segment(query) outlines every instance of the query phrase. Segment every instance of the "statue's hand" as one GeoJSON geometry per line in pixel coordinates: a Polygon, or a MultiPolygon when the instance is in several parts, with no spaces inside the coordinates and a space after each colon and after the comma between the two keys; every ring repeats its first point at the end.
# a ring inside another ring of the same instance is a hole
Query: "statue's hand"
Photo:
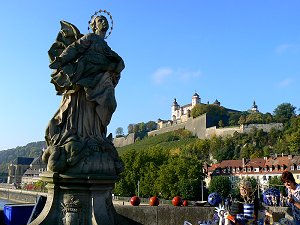
{"type": "Polygon", "coordinates": [[[54,61],[51,63],[50,63],[49,67],[52,69],[57,69],[61,68],[62,64],[62,59],[59,57],[55,57],[54,61]]]}

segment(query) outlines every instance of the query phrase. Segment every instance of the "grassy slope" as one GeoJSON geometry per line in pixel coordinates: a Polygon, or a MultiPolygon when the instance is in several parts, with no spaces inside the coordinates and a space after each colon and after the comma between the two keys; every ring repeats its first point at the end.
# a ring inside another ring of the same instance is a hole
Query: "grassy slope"
{"type": "Polygon", "coordinates": [[[176,130],[178,131],[174,131],[166,133],[151,137],[145,137],[145,138],[134,143],[123,147],[117,148],[118,151],[121,156],[124,152],[125,152],[133,149],[137,151],[139,151],[143,149],[148,149],[152,147],[161,147],[165,149],[174,149],[174,150],[182,147],[186,145],[197,141],[197,138],[193,137],[188,131],[184,130],[176,130]]]}

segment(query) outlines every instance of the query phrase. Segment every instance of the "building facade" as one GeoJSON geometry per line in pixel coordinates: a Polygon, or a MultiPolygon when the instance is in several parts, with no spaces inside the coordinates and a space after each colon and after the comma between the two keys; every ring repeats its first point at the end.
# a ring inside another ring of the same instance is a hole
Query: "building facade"
{"type": "Polygon", "coordinates": [[[299,183],[300,179],[300,156],[286,155],[273,155],[275,156],[268,157],[251,159],[229,160],[225,160],[219,163],[206,166],[205,171],[207,174],[206,182],[208,185],[213,176],[226,176],[229,178],[233,185],[241,179],[248,177],[255,178],[260,186],[264,188],[268,187],[268,183],[271,177],[276,177],[280,178],[283,171],[287,170],[293,173],[297,183],[299,183]]]}
{"type": "Polygon", "coordinates": [[[22,177],[26,170],[27,170],[34,159],[34,158],[21,157],[17,157],[16,159],[9,164],[8,169],[8,176],[7,183],[10,184],[20,184],[22,181],[22,177]]]}
{"type": "Polygon", "coordinates": [[[29,166],[30,167],[26,170],[21,179],[22,184],[32,184],[40,180],[39,177],[39,175],[43,172],[47,170],[47,165],[42,160],[42,156],[35,158],[29,166]]]}

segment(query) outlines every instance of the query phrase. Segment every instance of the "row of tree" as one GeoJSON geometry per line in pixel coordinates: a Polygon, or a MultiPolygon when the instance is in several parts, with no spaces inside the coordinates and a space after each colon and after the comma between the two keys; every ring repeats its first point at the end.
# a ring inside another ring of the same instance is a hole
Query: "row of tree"
{"type": "Polygon", "coordinates": [[[115,191],[115,195],[128,196],[138,195],[143,197],[156,196],[166,199],[170,199],[177,195],[181,195],[183,198],[190,199],[195,199],[199,197],[201,193],[200,188],[199,188],[204,177],[202,170],[202,161],[192,156],[187,155],[181,152],[175,153],[165,149],[152,147],[146,150],[137,151],[132,149],[121,155],[121,157],[125,165],[125,171],[120,175],[120,179],[116,184],[115,191]]]}
{"type": "MultiPolygon", "coordinates": [[[[127,130],[128,134],[133,133],[135,133],[142,137],[146,136],[147,132],[149,132],[157,129],[157,125],[156,122],[152,121],[148,121],[147,123],[141,122],[142,123],[133,124],[133,123],[128,125],[127,130]]],[[[116,130],[116,137],[124,136],[124,130],[122,127],[118,127],[116,130]]]]}

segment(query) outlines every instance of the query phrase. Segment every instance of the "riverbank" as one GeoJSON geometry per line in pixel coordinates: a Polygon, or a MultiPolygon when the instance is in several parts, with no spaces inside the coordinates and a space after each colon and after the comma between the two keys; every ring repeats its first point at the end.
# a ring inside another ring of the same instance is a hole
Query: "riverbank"
{"type": "Polygon", "coordinates": [[[35,203],[38,196],[47,196],[47,193],[43,192],[27,191],[26,190],[14,189],[0,188],[0,199],[16,202],[23,203],[35,203]]]}

